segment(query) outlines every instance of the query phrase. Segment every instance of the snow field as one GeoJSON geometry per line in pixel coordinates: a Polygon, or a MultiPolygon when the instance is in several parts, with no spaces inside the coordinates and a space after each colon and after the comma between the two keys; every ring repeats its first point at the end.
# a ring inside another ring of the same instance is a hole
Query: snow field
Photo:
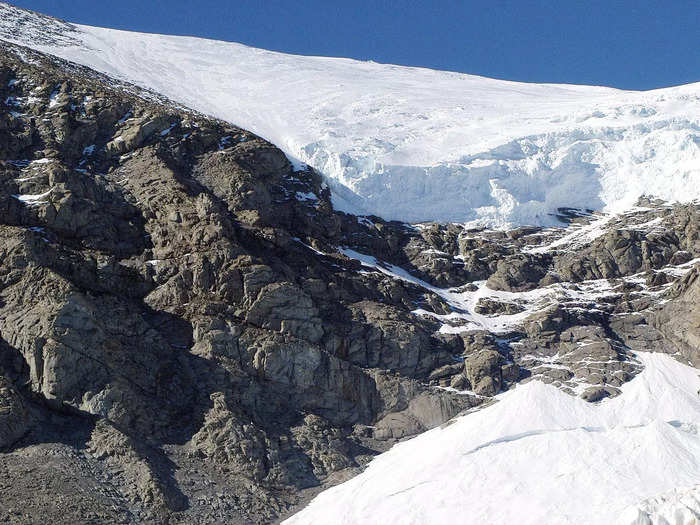
{"type": "Polygon", "coordinates": [[[12,24],[11,7],[0,3],[0,36],[90,67],[166,95],[177,102],[251,130],[281,147],[295,163],[307,163],[325,175],[333,191],[334,206],[343,211],[411,222],[429,221],[477,223],[500,227],[524,224],[553,225],[558,206],[618,212],[631,206],[645,193],[671,201],[700,199],[700,83],[646,92],[632,92],[600,87],[518,83],[456,73],[335,58],[286,55],[233,43],[186,37],[136,33],[76,25],[73,32],[52,19],[26,17],[19,29],[12,24]],[[45,25],[56,25],[52,38],[45,37],[45,25]]]}

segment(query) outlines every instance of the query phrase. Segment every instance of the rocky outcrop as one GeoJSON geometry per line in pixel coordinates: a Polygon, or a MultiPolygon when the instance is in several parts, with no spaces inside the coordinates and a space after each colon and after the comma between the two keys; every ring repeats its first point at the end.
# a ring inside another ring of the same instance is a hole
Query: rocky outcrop
{"type": "Polygon", "coordinates": [[[495,272],[490,275],[487,282],[487,286],[494,290],[503,290],[513,292],[518,292],[530,290],[538,287],[547,274],[548,268],[548,258],[541,256],[534,256],[527,254],[520,254],[501,259],[497,264],[495,272]]]}
{"type": "Polygon", "coordinates": [[[8,448],[26,434],[30,426],[30,414],[26,403],[12,383],[5,377],[0,377],[0,450],[8,448]]]}
{"type": "Polygon", "coordinates": [[[666,341],[670,343],[670,351],[675,350],[681,358],[696,367],[700,367],[700,267],[696,267],[676,283],[668,293],[670,300],[650,316],[651,323],[663,336],[666,341]]]}
{"type": "MultiPolygon", "coordinates": [[[[459,338],[437,336],[435,323],[412,316],[407,309],[424,296],[420,288],[357,270],[359,265],[334,251],[350,235],[400,261],[415,239],[398,224],[362,221],[333,211],[328,190],[313,170],[295,171],[281,151],[250,133],[173,106],[130,87],[115,84],[83,69],[8,45],[0,58],[0,89],[14,110],[0,112],[0,238],[0,449],[47,440],[50,425],[34,412],[81,422],[79,437],[68,426],[54,431],[89,454],[79,463],[109,474],[111,489],[120,495],[112,504],[134,520],[270,520],[296,501],[302,489],[317,486],[341,471],[351,471],[394,441],[440,424],[479,401],[447,392],[433,392],[421,381],[460,352],[459,338]],[[222,500],[207,492],[214,478],[231,494],[222,500]],[[32,62],[22,61],[23,53],[32,53],[32,62]]],[[[79,519],[78,509],[58,519],[68,523],[79,519]]]]}
{"type": "Polygon", "coordinates": [[[465,359],[464,368],[464,372],[467,379],[473,390],[476,394],[490,396],[495,394],[501,390],[503,380],[501,370],[501,366],[503,362],[503,358],[500,353],[493,350],[484,350],[465,359]]]}
{"type": "Polygon", "coordinates": [[[697,205],[664,206],[651,203],[637,213],[612,219],[596,237],[587,230],[598,217],[568,213],[571,228],[492,231],[451,224],[410,225],[335,212],[322,177],[309,168],[295,169],[279,149],[246,131],[186,110],[158,96],[32,51],[5,44],[0,52],[0,99],[7,101],[0,112],[0,500],[0,521],[25,522],[270,523],[318,489],[357,474],[372,457],[400,440],[438,426],[522,381],[540,379],[593,402],[612,396],[640,370],[632,351],[653,347],[697,363],[697,270],[689,271],[699,253],[697,205]]]}
{"type": "Polygon", "coordinates": [[[504,301],[500,301],[485,297],[484,298],[480,298],[474,308],[475,312],[484,315],[500,315],[504,314],[509,315],[520,313],[526,310],[524,307],[516,302],[504,301]]]}
{"type": "Polygon", "coordinates": [[[700,213],[695,205],[657,210],[643,213],[636,218],[638,222],[630,224],[608,224],[605,233],[580,250],[563,254],[557,257],[555,263],[556,272],[563,280],[574,281],[629,276],[640,272],[658,269],[668,264],[681,264],[689,260],[700,251],[700,213]]]}

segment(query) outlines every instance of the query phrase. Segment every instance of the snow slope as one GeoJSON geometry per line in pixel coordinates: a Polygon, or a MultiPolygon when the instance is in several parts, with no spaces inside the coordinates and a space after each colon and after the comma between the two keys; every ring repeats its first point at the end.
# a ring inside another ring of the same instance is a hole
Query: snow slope
{"type": "Polygon", "coordinates": [[[663,354],[638,353],[645,368],[635,379],[623,386],[621,396],[594,405],[535,380],[500,395],[499,402],[402,443],[374,459],[362,474],[317,496],[308,507],[286,521],[283,525],[371,525],[422,525],[454,523],[593,525],[674,524],[694,523],[691,518],[700,519],[700,404],[698,371],[663,354]]]}
{"type": "Polygon", "coordinates": [[[154,90],[188,106],[242,126],[272,141],[294,158],[314,166],[328,178],[334,191],[334,204],[342,210],[408,221],[481,221],[496,226],[555,223],[550,213],[560,206],[586,208],[616,212],[631,206],[642,193],[682,202],[700,198],[700,83],[648,92],[630,92],[598,87],[517,83],[455,73],[334,58],[295,56],[252,48],[240,44],[185,37],[144,34],[67,24],[0,3],[0,38],[36,48],[154,90]]]}

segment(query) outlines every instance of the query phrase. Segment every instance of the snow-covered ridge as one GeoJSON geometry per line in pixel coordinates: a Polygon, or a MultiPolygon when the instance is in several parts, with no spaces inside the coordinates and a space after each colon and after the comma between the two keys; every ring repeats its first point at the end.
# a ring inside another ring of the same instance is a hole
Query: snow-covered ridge
{"type": "Polygon", "coordinates": [[[694,524],[700,522],[700,484],[696,486],[676,489],[643,501],[626,509],[616,521],[615,525],[641,525],[694,524]]]}
{"type": "Polygon", "coordinates": [[[669,355],[641,353],[637,355],[645,369],[622,389],[622,395],[593,405],[535,380],[500,395],[499,402],[402,443],[374,459],[362,474],[317,496],[307,508],[283,523],[290,525],[321,523],[328,525],[372,524],[421,525],[456,523],[592,525],[693,524],[700,514],[697,488],[692,488],[700,478],[700,398],[697,394],[700,384],[697,369],[676,362],[669,355]]]}
{"type": "Polygon", "coordinates": [[[551,213],[561,206],[618,212],[632,205],[642,193],[680,202],[700,198],[700,83],[646,92],[629,92],[599,87],[517,83],[455,73],[334,58],[294,56],[257,49],[238,44],[187,37],[144,34],[68,24],[0,3],[0,37],[44,51],[154,90],[192,108],[240,125],[272,141],[294,158],[314,166],[331,181],[335,205],[342,210],[408,221],[482,221],[494,226],[555,223],[551,213]]]}

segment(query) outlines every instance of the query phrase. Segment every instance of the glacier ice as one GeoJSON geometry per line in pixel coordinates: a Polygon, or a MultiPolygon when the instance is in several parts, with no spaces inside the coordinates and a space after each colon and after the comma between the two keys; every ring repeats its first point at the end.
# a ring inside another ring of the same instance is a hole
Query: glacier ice
{"type": "Polygon", "coordinates": [[[557,207],[570,207],[619,212],[633,205],[642,194],[676,202],[700,199],[700,83],[643,92],[622,91],[603,87],[520,83],[449,72],[336,58],[286,55],[233,43],[196,38],[137,33],[69,24],[24,14],[21,23],[4,11],[15,9],[0,3],[0,38],[24,44],[156,91],[190,107],[249,129],[281,147],[296,162],[308,163],[325,175],[332,188],[335,207],[345,211],[410,222],[431,221],[476,222],[498,227],[525,224],[554,225],[557,207]]]}

